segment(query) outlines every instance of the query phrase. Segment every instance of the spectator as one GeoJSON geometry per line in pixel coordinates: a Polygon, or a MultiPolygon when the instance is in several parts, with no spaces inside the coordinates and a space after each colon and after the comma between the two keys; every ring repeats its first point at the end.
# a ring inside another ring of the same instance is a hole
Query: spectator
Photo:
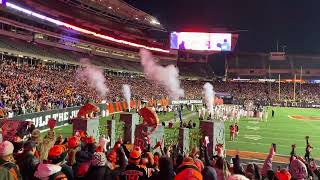
{"type": "Polygon", "coordinates": [[[130,152],[129,163],[125,169],[124,174],[124,178],[129,179],[143,180],[148,178],[145,170],[141,168],[138,166],[141,159],[141,154],[139,150],[134,150],[130,152]]]}
{"type": "Polygon", "coordinates": [[[68,180],[73,180],[74,178],[73,172],[71,167],[67,165],[65,159],[67,155],[67,151],[65,150],[65,146],[61,145],[54,145],[49,151],[48,155],[48,159],[49,163],[60,166],[61,168],[61,172],[65,174],[68,180]]]}
{"type": "Polygon", "coordinates": [[[42,164],[39,164],[36,171],[34,175],[35,177],[41,180],[49,179],[58,180],[68,180],[65,174],[61,172],[61,168],[62,169],[60,166],[52,164],[46,164],[40,163],[42,164]]]}
{"type": "Polygon", "coordinates": [[[239,174],[244,175],[243,168],[242,169],[240,158],[238,154],[233,158],[232,157],[233,167],[233,171],[235,174],[239,174]]]}
{"type": "Polygon", "coordinates": [[[107,160],[105,154],[102,152],[95,152],[92,158],[91,165],[88,172],[86,176],[86,179],[104,180],[108,178],[107,175],[108,175],[106,172],[106,164],[107,160]]]}
{"type": "Polygon", "coordinates": [[[193,179],[198,180],[202,180],[203,178],[201,173],[195,164],[194,160],[192,158],[188,157],[186,158],[185,158],[183,162],[178,168],[176,171],[176,175],[174,179],[176,180],[193,179]]]}
{"type": "Polygon", "coordinates": [[[271,171],[272,169],[272,160],[275,154],[274,146],[272,146],[269,151],[269,153],[265,161],[264,162],[262,170],[262,177],[267,177],[268,171],[271,171]]]}
{"type": "Polygon", "coordinates": [[[14,146],[14,152],[13,152],[15,155],[22,152],[23,151],[23,147],[24,141],[23,142],[24,134],[24,133],[20,131],[16,133],[13,139],[13,142],[12,142],[14,146]]]}
{"type": "Polygon", "coordinates": [[[204,180],[208,179],[213,180],[217,180],[218,178],[217,179],[217,174],[214,168],[210,166],[206,166],[202,171],[202,175],[204,180]]]}
{"type": "Polygon", "coordinates": [[[166,157],[161,157],[159,160],[159,166],[160,170],[158,174],[151,179],[154,180],[165,180],[163,179],[169,180],[173,180],[175,176],[175,172],[173,171],[173,167],[172,160],[170,158],[166,157]]]}
{"type": "Polygon", "coordinates": [[[55,131],[51,129],[47,132],[47,134],[40,145],[39,144],[40,160],[45,161],[47,160],[49,151],[52,146],[53,148],[53,146],[55,142],[55,131]]]}
{"type": "Polygon", "coordinates": [[[249,179],[242,175],[236,175],[238,174],[230,176],[226,179],[229,180],[249,180],[249,179]]]}
{"type": "Polygon", "coordinates": [[[280,180],[290,180],[291,178],[291,174],[286,170],[288,169],[281,169],[280,171],[276,172],[275,177],[279,179],[280,180]]]}
{"type": "Polygon", "coordinates": [[[308,176],[307,168],[305,164],[300,160],[294,157],[291,162],[290,164],[290,168],[289,171],[293,179],[306,179],[308,176]]]}
{"type": "MultiPolygon", "coordinates": [[[[6,177],[9,177],[15,179],[22,180],[22,177],[18,169],[18,167],[14,162],[13,154],[14,148],[13,144],[11,142],[7,141],[4,141],[0,143],[0,167],[7,171],[7,173],[6,177]]],[[[1,175],[0,175],[1,178],[3,176],[1,175]]]]}
{"type": "Polygon", "coordinates": [[[120,148],[119,146],[118,150],[112,150],[107,156],[107,160],[106,164],[107,172],[106,170],[107,174],[108,180],[114,179],[117,177],[119,177],[126,167],[127,165],[127,161],[126,156],[121,146],[120,148]],[[118,151],[119,156],[119,160],[117,165],[117,152],[115,151],[118,151]]]}
{"type": "Polygon", "coordinates": [[[35,170],[36,172],[37,167],[40,162],[35,156],[36,150],[36,143],[32,141],[27,141],[24,145],[23,149],[23,153],[18,155],[16,158],[17,162],[17,166],[18,165],[22,176],[24,180],[32,180],[34,176],[35,170]]]}

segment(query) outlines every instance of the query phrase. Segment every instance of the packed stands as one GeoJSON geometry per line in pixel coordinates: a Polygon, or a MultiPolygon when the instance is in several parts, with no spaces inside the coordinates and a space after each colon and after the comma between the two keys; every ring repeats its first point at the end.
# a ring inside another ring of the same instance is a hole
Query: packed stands
{"type": "Polygon", "coordinates": [[[130,71],[141,72],[141,67],[139,62],[130,61],[126,60],[118,59],[117,60],[105,57],[89,55],[89,54],[68,50],[64,50],[59,48],[53,48],[49,46],[37,44],[38,43],[32,43],[22,40],[11,38],[5,36],[1,36],[0,43],[0,48],[3,48],[20,52],[25,52],[30,54],[37,55],[50,59],[51,58],[61,60],[70,63],[77,63],[80,59],[85,58],[91,59],[93,64],[100,66],[106,67],[104,68],[130,71]]]}
{"type": "Polygon", "coordinates": [[[209,65],[205,63],[198,63],[182,62],[178,62],[177,65],[179,69],[180,73],[181,76],[194,77],[210,78],[214,77],[213,71],[210,65],[209,65]]]}
{"type": "Polygon", "coordinates": [[[227,61],[228,65],[228,76],[232,78],[238,78],[236,77],[247,78],[268,78],[277,79],[280,73],[281,79],[293,79],[295,74],[298,78],[302,72],[303,79],[314,79],[318,78],[318,71],[320,68],[319,57],[315,55],[298,55],[290,54],[285,56],[287,57],[283,60],[271,60],[269,54],[257,53],[236,53],[229,56],[227,61]]]}

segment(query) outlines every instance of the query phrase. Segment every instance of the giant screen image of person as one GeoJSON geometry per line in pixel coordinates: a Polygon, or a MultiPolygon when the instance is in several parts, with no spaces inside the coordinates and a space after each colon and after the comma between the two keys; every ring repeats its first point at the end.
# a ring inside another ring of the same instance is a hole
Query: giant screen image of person
{"type": "Polygon", "coordinates": [[[187,49],[185,47],[185,42],[183,40],[179,45],[179,49],[183,50],[187,49]]]}
{"type": "Polygon", "coordinates": [[[218,43],[217,46],[218,47],[222,50],[220,51],[230,51],[231,50],[230,47],[230,43],[226,40],[228,39],[224,39],[223,43],[218,43]]]}
{"type": "Polygon", "coordinates": [[[171,36],[170,40],[171,42],[170,43],[171,49],[178,49],[178,35],[175,33],[171,33],[171,36]]]}

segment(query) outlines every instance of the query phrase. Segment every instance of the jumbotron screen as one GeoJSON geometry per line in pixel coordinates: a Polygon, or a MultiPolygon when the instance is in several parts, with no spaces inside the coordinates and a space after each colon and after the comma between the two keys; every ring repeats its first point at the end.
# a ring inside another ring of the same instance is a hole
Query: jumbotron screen
{"type": "Polygon", "coordinates": [[[171,32],[170,37],[170,47],[171,49],[184,50],[193,50],[212,51],[231,51],[231,44],[232,34],[228,33],[212,33],[192,32],[171,32]]]}

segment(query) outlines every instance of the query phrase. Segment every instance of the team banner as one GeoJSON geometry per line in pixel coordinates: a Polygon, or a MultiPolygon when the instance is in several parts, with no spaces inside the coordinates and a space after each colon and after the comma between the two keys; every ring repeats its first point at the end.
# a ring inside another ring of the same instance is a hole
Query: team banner
{"type": "MultiPolygon", "coordinates": [[[[28,121],[32,121],[36,128],[40,129],[47,129],[48,127],[48,121],[51,117],[57,120],[57,126],[62,125],[66,123],[68,123],[69,120],[74,118],[77,117],[78,112],[81,107],[77,107],[72,107],[61,109],[54,110],[41,112],[28,114],[20,115],[14,117],[7,120],[13,120],[28,121]]],[[[106,113],[106,104],[97,104],[100,109],[100,115],[105,117],[106,113]]],[[[5,121],[5,118],[0,120],[5,121]]]]}
{"type": "MultiPolygon", "coordinates": [[[[51,118],[58,120],[56,125],[59,126],[66,124],[70,120],[77,117],[77,115],[81,106],[76,106],[78,107],[71,107],[60,109],[48,111],[27,114],[15,116],[16,117],[5,119],[7,118],[0,119],[0,127],[9,120],[22,121],[32,121],[36,128],[37,128],[41,130],[44,129],[48,129],[48,120],[51,118]]],[[[108,104],[102,103],[97,105],[100,109],[100,111],[99,116],[104,117],[111,113],[119,112],[124,111],[126,110],[127,106],[124,102],[113,102],[111,103],[106,103],[108,104]]],[[[132,100],[133,107],[137,107],[136,104],[141,104],[141,101],[132,100]]]]}
{"type": "Polygon", "coordinates": [[[203,104],[203,101],[201,100],[175,100],[171,101],[172,106],[173,105],[184,104],[203,104]]]}

